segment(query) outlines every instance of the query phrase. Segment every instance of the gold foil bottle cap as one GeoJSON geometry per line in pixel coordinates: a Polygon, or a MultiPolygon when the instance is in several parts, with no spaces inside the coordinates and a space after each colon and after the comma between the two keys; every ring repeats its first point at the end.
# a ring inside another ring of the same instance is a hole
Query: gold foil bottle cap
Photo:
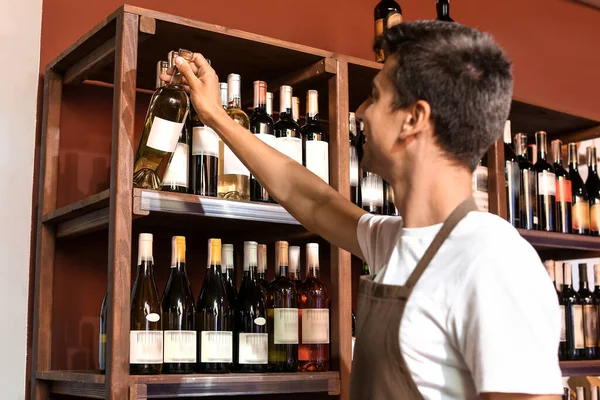
{"type": "Polygon", "coordinates": [[[185,257],[186,249],[186,244],[185,237],[181,236],[172,236],[172,253],[171,268],[174,268],[177,263],[185,263],[186,259],[185,257]]]}
{"type": "Polygon", "coordinates": [[[212,265],[221,265],[221,239],[212,238],[208,240],[208,268],[212,265]]]}

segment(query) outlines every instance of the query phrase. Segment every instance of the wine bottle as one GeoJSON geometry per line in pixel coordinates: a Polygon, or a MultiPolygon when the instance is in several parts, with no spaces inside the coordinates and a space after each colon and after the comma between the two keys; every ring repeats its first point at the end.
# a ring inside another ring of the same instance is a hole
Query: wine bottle
{"type": "MultiPolygon", "coordinates": [[[[250,200],[250,195],[249,186],[250,172],[226,144],[221,140],[219,146],[219,171],[218,196],[222,198],[236,200],[250,200]]],[[[249,130],[250,124],[249,118],[241,108],[241,79],[239,74],[230,74],[228,77],[228,106],[226,110],[228,115],[237,123],[249,130]]]]}
{"type": "Polygon", "coordinates": [[[585,186],[587,191],[590,207],[590,235],[595,236],[600,236],[600,178],[598,177],[597,166],[596,150],[595,146],[589,146],[586,150],[588,169],[588,175],[585,186]]]}
{"type": "Polygon", "coordinates": [[[566,346],[565,359],[570,360],[577,360],[582,358],[585,346],[584,336],[583,313],[581,300],[579,294],[572,288],[572,267],[570,263],[564,263],[564,281],[561,299],[561,312],[564,308],[564,315],[566,331],[566,346]]]}
{"type": "Polygon", "coordinates": [[[303,156],[302,147],[302,136],[300,132],[298,124],[292,118],[292,87],[284,85],[280,87],[280,108],[279,121],[274,125],[276,140],[276,148],[282,153],[286,155],[302,165],[303,156]]]}
{"type": "Polygon", "coordinates": [[[505,176],[505,181],[507,197],[507,219],[515,228],[520,228],[520,210],[519,206],[520,194],[520,174],[519,161],[517,156],[511,145],[511,123],[508,119],[505,124],[504,133],[505,176]]]}
{"type": "Polygon", "coordinates": [[[266,97],[266,111],[267,115],[273,119],[273,93],[271,92],[267,92],[266,97]]]}
{"type": "MultiPolygon", "coordinates": [[[[267,84],[262,81],[254,81],[254,110],[250,120],[250,130],[255,136],[268,145],[274,148],[276,147],[274,132],[274,124],[272,119],[267,113],[266,107],[267,101],[267,84]]],[[[250,199],[253,201],[272,202],[272,200],[264,187],[252,174],[250,177],[250,199]]]]}
{"type": "Polygon", "coordinates": [[[598,342],[598,304],[597,300],[593,294],[589,289],[589,285],[587,273],[587,264],[583,263],[579,263],[579,295],[583,309],[584,343],[584,349],[582,355],[583,359],[591,360],[596,358],[596,349],[598,342]]]}
{"type": "Polygon", "coordinates": [[[168,72],[169,66],[169,62],[167,61],[157,61],[156,77],[155,90],[165,86],[168,83],[159,78],[161,77],[160,76],[164,74],[165,76],[168,72]]]}
{"type": "Polygon", "coordinates": [[[363,171],[363,177],[361,181],[361,199],[362,207],[364,210],[374,214],[383,214],[384,192],[383,181],[380,176],[367,171],[363,171]]]}
{"type": "Polygon", "coordinates": [[[352,321],[352,358],[351,358],[353,361],[353,354],[355,345],[356,337],[356,316],[354,310],[352,310],[352,317],[351,315],[352,321]]]}
{"type": "Polygon", "coordinates": [[[205,126],[199,118],[193,107],[191,107],[192,143],[191,168],[191,192],[197,195],[217,197],[218,169],[219,143],[219,138],[212,128],[205,126]]]}
{"type": "Polygon", "coordinates": [[[487,212],[489,211],[489,201],[488,182],[488,178],[487,155],[485,155],[479,163],[472,175],[472,184],[473,196],[475,200],[477,207],[480,211],[487,212]]]}
{"type": "Polygon", "coordinates": [[[107,298],[108,292],[106,292],[103,298],[101,306],[100,319],[99,342],[99,368],[101,374],[105,374],[106,368],[106,353],[107,331],[107,298]]]}
{"type": "Polygon", "coordinates": [[[585,398],[585,394],[584,387],[580,386],[577,386],[576,389],[576,400],[586,400],[585,398]]]}
{"type": "Polygon", "coordinates": [[[317,90],[310,90],[307,92],[306,115],[306,123],[302,126],[300,131],[303,139],[303,165],[309,170],[322,179],[325,183],[329,184],[329,139],[328,135],[322,128],[319,121],[318,94],[317,90]]]}
{"type": "Polygon", "coordinates": [[[329,370],[329,345],[330,341],[329,324],[329,297],[326,285],[320,280],[319,271],[319,247],[317,243],[307,243],[306,248],[306,256],[307,268],[305,281],[299,286],[298,294],[300,321],[300,343],[298,347],[298,370],[302,372],[324,372],[329,370]]]}
{"type": "Polygon", "coordinates": [[[236,322],[236,337],[234,341],[235,369],[240,372],[267,372],[268,355],[267,310],[265,301],[257,275],[258,269],[257,242],[244,242],[244,261],[243,268],[244,274],[237,301],[235,314],[236,322]]]}
{"type": "Polygon", "coordinates": [[[228,83],[224,82],[220,82],[219,85],[220,93],[220,97],[222,106],[226,111],[228,107],[228,91],[229,93],[228,87],[228,83]]]}
{"type": "Polygon", "coordinates": [[[192,292],[186,269],[186,247],[185,236],[173,236],[172,241],[172,253],[170,273],[164,291],[162,300],[164,339],[164,350],[163,373],[172,374],[178,374],[193,373],[196,367],[197,357],[196,311],[192,292]]]}
{"type": "Polygon", "coordinates": [[[397,211],[395,205],[393,188],[392,188],[391,184],[384,180],[383,179],[384,193],[384,209],[383,211],[384,215],[393,216],[397,216],[397,211]]]}
{"type": "Polygon", "coordinates": [[[297,372],[298,364],[298,316],[297,293],[294,283],[288,279],[288,243],[284,241],[277,241],[275,245],[277,276],[275,280],[269,284],[268,313],[269,357],[269,371],[274,372],[297,372]]]}
{"type": "Polygon", "coordinates": [[[289,246],[289,264],[288,277],[290,281],[294,282],[297,289],[301,283],[300,270],[300,246],[289,246]]]}
{"type": "MultiPolygon", "coordinates": [[[[161,188],[162,180],[167,165],[173,152],[175,152],[179,138],[188,114],[190,105],[188,97],[181,85],[181,75],[175,67],[170,83],[156,90],[151,99],[145,120],[144,127],[135,158],[133,177],[134,187],[157,190],[161,188]]],[[[189,61],[194,53],[181,49],[174,56],[178,55],[189,61]]]]}
{"type": "Polygon", "coordinates": [[[534,165],[537,163],[537,154],[538,156],[537,144],[528,144],[527,147],[527,157],[528,161],[534,165]]]}
{"type": "Polygon", "coordinates": [[[262,289],[265,300],[268,298],[268,289],[269,283],[266,278],[267,262],[267,246],[264,244],[259,244],[257,249],[258,253],[258,266],[257,279],[262,289]]]}
{"type": "MultiPolygon", "coordinates": [[[[596,301],[596,303],[599,307],[600,309],[600,264],[594,264],[593,268],[594,276],[594,284],[595,286],[593,294],[596,301]]],[[[596,354],[600,356],[600,337],[599,340],[596,346],[596,354]]]]}
{"type": "MultiPolygon", "coordinates": [[[[544,264],[547,272],[549,276],[552,281],[554,286],[557,293],[557,298],[560,299],[561,293],[556,287],[555,266],[555,260],[548,260],[544,262],[544,264]]],[[[565,358],[566,341],[565,330],[565,323],[564,318],[562,318],[561,325],[561,331],[559,347],[559,359],[562,360],[565,358]]],[[[564,306],[561,306],[561,316],[562,314],[562,310],[564,310],[564,306]]]]}
{"type": "Polygon", "coordinates": [[[519,201],[520,213],[520,220],[521,228],[532,230],[538,230],[537,193],[537,174],[533,165],[528,159],[526,154],[527,148],[527,135],[520,133],[515,136],[516,152],[519,160],[520,178],[520,197],[519,201]]]}
{"type": "Polygon", "coordinates": [[[299,119],[300,113],[299,115],[300,105],[300,101],[299,97],[292,97],[292,119],[294,122],[299,123],[299,119]]]}
{"type": "Polygon", "coordinates": [[[437,20],[440,21],[454,22],[454,21],[450,16],[450,4],[449,0],[437,0],[436,2],[437,20]]]}
{"type": "Polygon", "coordinates": [[[208,246],[208,267],[202,289],[200,293],[197,306],[198,356],[198,371],[204,373],[226,373],[231,371],[233,359],[233,306],[230,302],[225,279],[221,269],[221,239],[209,239],[208,246]]]}
{"type": "Polygon", "coordinates": [[[189,187],[189,172],[190,158],[189,154],[190,148],[190,134],[189,134],[191,122],[189,121],[190,115],[188,114],[187,120],[184,124],[179,137],[175,150],[167,167],[163,180],[163,184],[161,190],[179,193],[188,193],[189,187]]]}
{"type": "Polygon", "coordinates": [[[368,265],[367,262],[363,262],[363,266],[361,271],[361,275],[370,275],[370,270],[368,265]]]}
{"type": "Polygon", "coordinates": [[[384,63],[386,56],[383,51],[382,42],[383,36],[388,29],[402,22],[403,20],[402,10],[399,4],[393,0],[381,0],[376,6],[374,10],[375,32],[375,43],[376,61],[380,63],[384,63]]]}
{"type": "Polygon", "coordinates": [[[351,112],[349,114],[349,155],[350,193],[350,199],[353,204],[360,206],[359,198],[359,165],[357,149],[357,141],[358,139],[355,113],[351,112]]]}
{"type": "Polygon", "coordinates": [[[234,305],[233,304],[235,300],[237,291],[235,281],[234,258],[234,248],[232,244],[222,244],[222,266],[225,270],[224,272],[225,276],[224,277],[227,288],[228,294],[230,300],[230,304],[234,305]]]}
{"type": "Polygon", "coordinates": [[[568,172],[562,167],[562,141],[556,139],[551,142],[554,162],[553,166],[556,178],[556,206],[555,210],[556,218],[556,231],[562,233],[572,233],[572,186],[571,179],[568,172]]]}
{"type": "Polygon", "coordinates": [[[152,250],[153,234],[143,233],[139,235],[137,275],[133,287],[131,298],[130,341],[130,374],[134,375],[149,374],[161,374],[163,360],[163,326],[161,317],[162,313],[161,301],[154,277],[153,268],[153,255],[152,250]]]}
{"type": "Polygon", "coordinates": [[[569,174],[571,180],[572,196],[572,233],[583,235],[589,235],[590,218],[588,194],[585,186],[578,170],[578,161],[579,155],[577,145],[576,143],[568,143],[568,152],[569,174]]]}

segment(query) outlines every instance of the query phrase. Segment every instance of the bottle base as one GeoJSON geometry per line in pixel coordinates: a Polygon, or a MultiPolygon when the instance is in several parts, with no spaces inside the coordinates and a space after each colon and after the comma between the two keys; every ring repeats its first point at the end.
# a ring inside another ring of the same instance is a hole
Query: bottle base
{"type": "Polygon", "coordinates": [[[149,364],[130,364],[130,375],[156,375],[161,374],[162,364],[157,365],[149,364]]]}
{"type": "Polygon", "coordinates": [[[133,183],[134,187],[143,189],[160,190],[161,188],[161,183],[159,178],[154,171],[146,168],[144,168],[137,171],[133,173],[133,183]]]}
{"type": "Polygon", "coordinates": [[[269,363],[268,368],[268,372],[298,372],[298,368],[297,363],[290,364],[288,363],[279,362],[277,363],[269,363]]]}
{"type": "Polygon", "coordinates": [[[314,360],[308,361],[298,361],[298,372],[325,372],[329,371],[329,360],[324,360],[318,361],[314,360]]]}

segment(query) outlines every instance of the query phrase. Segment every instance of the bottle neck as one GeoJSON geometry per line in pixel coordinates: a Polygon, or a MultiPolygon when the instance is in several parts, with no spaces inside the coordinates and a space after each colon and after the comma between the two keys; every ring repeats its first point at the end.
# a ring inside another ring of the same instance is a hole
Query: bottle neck
{"type": "Polygon", "coordinates": [[[139,273],[142,278],[151,277],[153,276],[153,261],[149,260],[142,260],[138,267],[139,269],[139,273]]]}
{"type": "Polygon", "coordinates": [[[593,149],[588,149],[587,154],[587,164],[590,172],[597,173],[597,169],[596,152],[595,148],[593,149]]]}
{"type": "Polygon", "coordinates": [[[244,278],[250,279],[254,279],[257,275],[257,268],[256,266],[252,266],[244,270],[244,278]]]}
{"type": "Polygon", "coordinates": [[[239,97],[235,97],[229,101],[228,108],[231,109],[241,109],[241,100],[239,97]]]}
{"type": "Polygon", "coordinates": [[[589,290],[587,275],[587,264],[584,268],[584,266],[580,266],[579,269],[579,285],[580,289],[589,290]]]}
{"type": "Polygon", "coordinates": [[[278,271],[278,276],[281,277],[287,277],[289,272],[289,267],[286,265],[279,265],[277,269],[278,271]]]}
{"type": "Polygon", "coordinates": [[[450,6],[448,2],[449,1],[438,1],[436,5],[438,19],[440,19],[444,17],[449,17],[450,11],[449,12],[450,6]]]}
{"type": "Polygon", "coordinates": [[[320,276],[320,268],[315,266],[308,268],[307,276],[310,277],[319,278],[320,276]]]}

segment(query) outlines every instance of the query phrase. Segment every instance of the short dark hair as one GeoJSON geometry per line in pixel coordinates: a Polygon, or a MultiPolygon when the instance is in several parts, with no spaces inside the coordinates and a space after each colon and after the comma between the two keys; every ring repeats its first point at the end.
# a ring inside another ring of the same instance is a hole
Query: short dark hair
{"type": "Polygon", "coordinates": [[[457,23],[438,21],[418,21],[398,24],[388,30],[381,44],[387,56],[396,61],[391,78],[396,90],[396,108],[405,108],[422,99],[430,104],[432,119],[438,144],[448,157],[474,170],[486,150],[501,136],[510,111],[512,92],[512,78],[511,63],[505,53],[490,35],[457,23]]]}

